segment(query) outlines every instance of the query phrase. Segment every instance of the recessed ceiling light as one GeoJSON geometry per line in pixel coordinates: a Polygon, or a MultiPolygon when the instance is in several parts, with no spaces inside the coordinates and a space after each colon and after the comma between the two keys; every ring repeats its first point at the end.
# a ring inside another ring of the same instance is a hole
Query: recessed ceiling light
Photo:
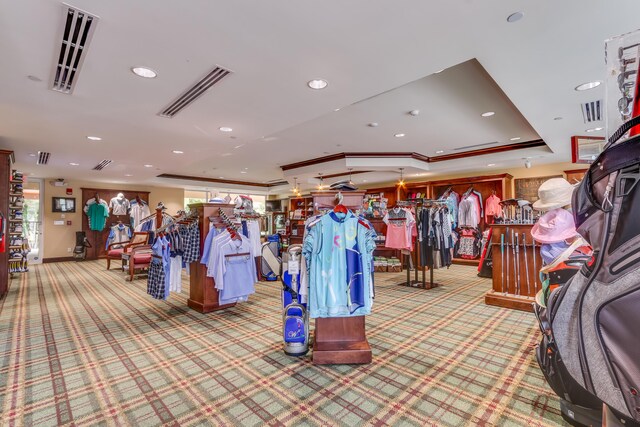
{"type": "Polygon", "coordinates": [[[180,150],[173,150],[172,153],[177,154],[184,154],[184,152],[180,150]]]}
{"type": "Polygon", "coordinates": [[[35,157],[37,155],[34,153],[29,153],[30,158],[31,157],[35,157]]]}
{"type": "Polygon", "coordinates": [[[149,68],[145,67],[132,67],[131,70],[133,73],[141,77],[146,78],[154,78],[157,76],[157,72],[149,68]]]}
{"type": "Polygon", "coordinates": [[[495,163],[491,163],[486,165],[489,167],[492,167],[497,165],[495,163]]]}
{"type": "Polygon", "coordinates": [[[523,18],[524,14],[523,12],[517,12],[513,13],[507,17],[507,21],[510,23],[513,23],[518,21],[523,18]]]}
{"type": "Polygon", "coordinates": [[[481,116],[484,117],[489,117],[495,115],[495,112],[490,111],[488,112],[482,113],[481,116]]]}
{"type": "Polygon", "coordinates": [[[585,91],[597,87],[602,83],[599,81],[591,81],[593,82],[588,82],[581,84],[576,87],[575,88],[576,91],[585,91]]]}
{"type": "Polygon", "coordinates": [[[394,136],[398,138],[403,137],[406,135],[403,133],[398,133],[394,135],[394,136]]]}
{"type": "Polygon", "coordinates": [[[36,76],[32,75],[28,75],[27,78],[32,81],[36,82],[40,82],[43,80],[41,79],[36,76]]]}
{"type": "Polygon", "coordinates": [[[334,112],[340,111],[340,108],[336,108],[335,110],[334,108],[334,112]]]}
{"type": "Polygon", "coordinates": [[[326,80],[320,79],[312,79],[314,80],[310,80],[307,84],[310,88],[316,90],[320,90],[325,88],[328,86],[328,82],[326,80]]]}
{"type": "Polygon", "coordinates": [[[445,153],[444,152],[444,150],[438,150],[434,153],[439,154],[445,153]]]}
{"type": "Polygon", "coordinates": [[[126,174],[123,176],[127,177],[131,177],[134,175],[130,174],[126,174]]]}
{"type": "Polygon", "coordinates": [[[224,179],[224,176],[219,176],[219,179],[224,179]]]}
{"type": "Polygon", "coordinates": [[[236,146],[233,148],[238,149],[244,146],[244,144],[241,144],[236,146]]]}
{"type": "Polygon", "coordinates": [[[87,136],[87,140],[88,139],[92,141],[101,141],[102,139],[101,137],[93,136],[87,136]]]}
{"type": "Polygon", "coordinates": [[[244,170],[248,170],[248,167],[245,167],[244,170]]]}
{"type": "Polygon", "coordinates": [[[231,132],[234,130],[230,127],[220,127],[219,130],[223,132],[231,132]]]}
{"type": "Polygon", "coordinates": [[[153,167],[153,165],[149,164],[145,164],[144,167],[149,168],[153,167]]]}
{"type": "Polygon", "coordinates": [[[70,161],[69,165],[74,166],[79,166],[79,163],[71,162],[70,161]]]}
{"type": "Polygon", "coordinates": [[[367,126],[370,127],[378,127],[379,124],[376,122],[370,122],[372,123],[368,123],[367,126]]]}
{"type": "Polygon", "coordinates": [[[603,129],[602,127],[598,127],[594,128],[588,129],[585,131],[589,133],[599,131],[603,129]]]}
{"type": "Polygon", "coordinates": [[[240,171],[241,174],[245,174],[248,172],[246,171],[240,171]]]}
{"type": "Polygon", "coordinates": [[[420,113],[420,110],[416,109],[414,110],[410,110],[408,114],[415,117],[416,115],[417,117],[420,113]]]}
{"type": "Polygon", "coordinates": [[[509,141],[516,141],[522,139],[519,137],[514,137],[509,139],[511,140],[509,141]]]}

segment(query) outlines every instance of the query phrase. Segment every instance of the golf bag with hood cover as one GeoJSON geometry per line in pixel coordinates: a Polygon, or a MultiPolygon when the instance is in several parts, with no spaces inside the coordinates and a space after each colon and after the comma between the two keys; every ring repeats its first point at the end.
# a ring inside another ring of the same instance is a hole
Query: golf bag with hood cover
{"type": "MultiPolygon", "coordinates": [[[[638,72],[640,32],[607,41],[607,70],[617,78],[613,89],[607,87],[608,95],[610,91],[623,91],[624,103],[619,102],[615,112],[619,123],[623,123],[609,139],[608,143],[587,172],[582,182],[573,194],[572,209],[578,233],[590,243],[594,252],[592,257],[569,282],[551,293],[546,310],[536,305],[536,311],[544,337],[536,353],[539,364],[553,390],[562,398],[563,415],[583,424],[598,423],[593,419],[580,419],[573,415],[589,413],[595,417],[601,410],[604,401],[627,426],[640,423],[640,128],[640,109],[636,81],[638,72]]],[[[608,126],[618,125],[609,117],[608,126]]]]}

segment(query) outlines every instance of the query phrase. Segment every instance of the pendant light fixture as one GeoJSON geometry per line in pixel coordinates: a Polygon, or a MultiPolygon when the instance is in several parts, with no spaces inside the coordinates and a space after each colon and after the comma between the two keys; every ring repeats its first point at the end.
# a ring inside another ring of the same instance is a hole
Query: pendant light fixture
{"type": "Polygon", "coordinates": [[[400,172],[400,180],[398,184],[400,186],[404,186],[403,173],[404,168],[399,168],[400,172]]]}
{"type": "Polygon", "coordinates": [[[320,182],[318,186],[319,191],[324,189],[323,178],[322,173],[320,173],[318,174],[320,178],[320,182]]]}
{"type": "Polygon", "coordinates": [[[352,185],[353,185],[352,176],[352,168],[347,169],[349,170],[349,184],[352,185]]]}

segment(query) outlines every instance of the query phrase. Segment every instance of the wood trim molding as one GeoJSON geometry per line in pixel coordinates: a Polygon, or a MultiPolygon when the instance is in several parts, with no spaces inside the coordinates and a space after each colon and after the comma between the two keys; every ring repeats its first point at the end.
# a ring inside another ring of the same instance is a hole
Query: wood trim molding
{"type": "Polygon", "coordinates": [[[64,262],[73,261],[76,259],[72,257],[52,257],[50,258],[43,258],[42,262],[45,263],[64,262]]]}
{"type": "Polygon", "coordinates": [[[504,179],[504,178],[512,180],[513,176],[507,173],[502,174],[490,175],[482,176],[478,176],[444,180],[432,181],[428,181],[421,185],[426,185],[434,187],[440,186],[451,185],[467,184],[471,184],[482,181],[498,181],[504,179]]]}
{"type": "Polygon", "coordinates": [[[241,181],[222,179],[218,179],[206,177],[190,176],[186,175],[168,174],[161,174],[157,176],[159,178],[176,179],[196,181],[217,183],[222,184],[228,184],[244,186],[248,186],[264,188],[269,188],[284,185],[288,185],[288,182],[284,181],[273,183],[262,183],[245,181],[241,181]]]}
{"type": "Polygon", "coordinates": [[[127,190],[119,189],[97,188],[92,188],[82,187],[80,189],[84,191],[101,193],[99,192],[129,192],[142,194],[146,194],[147,195],[151,193],[148,191],[127,190]]]}
{"type": "Polygon", "coordinates": [[[537,139],[539,140],[528,141],[487,148],[463,152],[430,157],[428,162],[436,162],[445,161],[477,156],[524,149],[541,147],[542,146],[547,146],[543,139],[537,139]]]}
{"type": "Polygon", "coordinates": [[[344,152],[310,159],[290,164],[282,165],[281,170],[286,171],[316,165],[343,159],[356,158],[409,158],[427,163],[439,162],[477,156],[524,149],[546,146],[546,143],[541,138],[536,140],[528,141],[517,143],[513,143],[499,146],[480,149],[431,157],[415,152],[344,152]]]}
{"type": "MultiPolygon", "coordinates": [[[[328,179],[343,176],[354,175],[372,172],[374,171],[353,171],[349,172],[339,173],[327,175],[322,175],[323,180],[324,179],[328,179]]],[[[317,179],[320,179],[320,176],[316,176],[317,179]]]]}
{"type": "Polygon", "coordinates": [[[586,173],[588,170],[588,168],[585,168],[581,169],[565,170],[563,171],[565,174],[582,173],[586,173]]]}

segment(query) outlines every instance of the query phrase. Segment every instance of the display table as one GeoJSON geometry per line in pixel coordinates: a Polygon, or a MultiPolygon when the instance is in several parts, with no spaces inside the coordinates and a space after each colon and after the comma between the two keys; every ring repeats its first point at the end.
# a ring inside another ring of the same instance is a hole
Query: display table
{"type": "Polygon", "coordinates": [[[493,284],[492,288],[485,296],[485,304],[527,311],[532,311],[532,305],[536,294],[541,288],[539,277],[539,271],[542,266],[542,260],[539,245],[535,243],[531,235],[532,224],[514,224],[510,225],[494,224],[492,228],[491,240],[492,244],[493,274],[492,278],[493,284]],[[519,241],[517,246],[518,252],[516,256],[512,242],[512,232],[519,236],[519,241]],[[501,251],[501,235],[504,235],[504,257],[501,251]],[[535,253],[535,268],[534,265],[534,251],[535,253]],[[525,233],[525,240],[521,237],[525,233]]]}

